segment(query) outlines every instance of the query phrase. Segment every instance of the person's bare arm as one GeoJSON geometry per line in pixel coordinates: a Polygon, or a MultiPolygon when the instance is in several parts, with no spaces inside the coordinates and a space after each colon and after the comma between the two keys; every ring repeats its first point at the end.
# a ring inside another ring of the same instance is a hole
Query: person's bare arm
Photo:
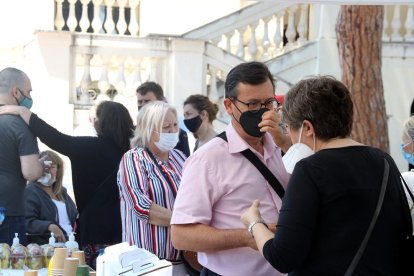
{"type": "Polygon", "coordinates": [[[39,159],[39,155],[37,154],[30,154],[32,155],[28,155],[20,156],[21,168],[22,173],[24,178],[29,181],[33,181],[38,179],[43,173],[43,167],[40,162],[39,159]]]}
{"type": "Polygon", "coordinates": [[[256,244],[253,238],[251,237],[246,229],[219,229],[202,224],[180,224],[180,225],[171,225],[172,240],[174,247],[178,249],[199,252],[207,252],[237,248],[242,247],[248,247],[257,250],[256,244]]]}
{"type": "Polygon", "coordinates": [[[152,224],[162,226],[170,226],[170,223],[172,214],[171,210],[170,210],[159,205],[154,203],[152,203],[150,207],[149,214],[149,223],[152,224]]]}

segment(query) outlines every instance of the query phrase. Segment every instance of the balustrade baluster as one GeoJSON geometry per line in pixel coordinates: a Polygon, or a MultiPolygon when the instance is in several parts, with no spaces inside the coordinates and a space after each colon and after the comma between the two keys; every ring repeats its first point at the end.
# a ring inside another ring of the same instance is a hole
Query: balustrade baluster
{"type": "Polygon", "coordinates": [[[79,25],[81,29],[81,33],[82,32],[86,33],[90,25],[89,19],[88,16],[88,6],[87,6],[90,1],[91,0],[81,0],[82,6],[82,13],[81,18],[79,22],[79,25]]]}
{"type": "Polygon", "coordinates": [[[217,103],[219,99],[217,87],[217,68],[211,65],[209,65],[210,81],[210,85],[209,98],[213,103],[217,103]]]}
{"type": "Polygon", "coordinates": [[[307,40],[308,26],[308,22],[307,18],[308,12],[308,5],[306,4],[302,4],[300,10],[301,12],[297,30],[299,35],[298,42],[300,44],[307,40]]]}
{"type": "Polygon", "coordinates": [[[74,32],[77,26],[77,20],[75,14],[75,4],[77,0],[68,0],[69,4],[69,13],[67,21],[67,25],[70,31],[74,32]]]}
{"type": "Polygon", "coordinates": [[[414,31],[414,20],[413,11],[414,13],[413,5],[408,5],[407,13],[407,17],[405,23],[405,27],[406,31],[405,40],[407,42],[414,42],[413,29],[414,31]]]}
{"type": "Polygon", "coordinates": [[[115,31],[115,24],[114,22],[112,13],[113,7],[115,0],[105,0],[106,10],[107,11],[104,26],[105,29],[107,34],[113,34],[115,31]]]}
{"type": "Polygon", "coordinates": [[[125,62],[126,58],[121,56],[117,58],[118,70],[117,76],[115,82],[115,86],[117,90],[118,94],[118,95],[123,94],[126,85],[125,76],[125,72],[124,74],[125,68],[125,62]]]}
{"type": "Polygon", "coordinates": [[[102,68],[100,78],[98,82],[98,87],[100,91],[100,93],[97,98],[97,101],[110,100],[110,99],[107,94],[107,90],[109,89],[110,85],[110,84],[108,76],[108,66],[109,60],[110,58],[106,56],[103,56],[101,57],[102,61],[102,68]]]}
{"type": "Polygon", "coordinates": [[[139,0],[129,0],[130,12],[130,16],[129,31],[131,34],[131,36],[138,36],[139,27],[138,22],[138,10],[137,8],[140,2],[139,0]]]}
{"type": "Polygon", "coordinates": [[[274,15],[275,19],[275,25],[276,25],[274,37],[273,39],[274,43],[274,56],[276,56],[282,52],[283,46],[283,37],[284,17],[284,11],[282,11],[278,14],[276,14],[274,15]]]}
{"type": "Polygon", "coordinates": [[[108,70],[108,58],[106,57],[102,57],[103,61],[101,73],[100,78],[98,82],[98,88],[100,89],[101,93],[101,94],[105,94],[107,90],[109,87],[108,70]]]}
{"type": "Polygon", "coordinates": [[[80,101],[83,104],[88,104],[90,100],[89,92],[88,91],[88,87],[91,82],[90,66],[90,62],[93,56],[92,54],[85,54],[84,56],[83,54],[84,62],[84,70],[80,85],[81,90],[80,101]]]}
{"type": "Polygon", "coordinates": [[[142,84],[141,73],[141,63],[142,59],[140,58],[139,58],[134,61],[134,69],[132,73],[132,76],[131,85],[133,89],[133,91],[140,85],[142,84]]]}
{"type": "Polygon", "coordinates": [[[121,35],[125,34],[125,32],[127,29],[127,24],[125,18],[125,7],[127,3],[127,0],[117,0],[117,1],[119,8],[119,16],[118,21],[116,25],[119,34],[121,35]]]}
{"type": "Polygon", "coordinates": [[[400,35],[400,30],[402,26],[400,12],[401,5],[395,5],[394,8],[393,21],[392,19],[391,26],[392,28],[391,41],[398,42],[404,41],[403,40],[403,38],[401,34],[400,35]]]}
{"type": "Polygon", "coordinates": [[[92,24],[91,23],[93,30],[94,33],[98,33],[101,31],[102,27],[102,23],[103,23],[100,16],[101,6],[103,0],[92,0],[93,2],[94,10],[92,24]]]}
{"type": "Polygon", "coordinates": [[[157,82],[157,71],[158,59],[156,58],[150,58],[150,71],[149,80],[157,82]]]}
{"type": "Polygon", "coordinates": [[[271,19],[271,17],[267,17],[262,19],[264,26],[263,36],[262,41],[262,47],[263,51],[262,55],[261,60],[264,61],[268,60],[270,56],[268,51],[270,46],[270,41],[268,35],[268,24],[271,19]]]}
{"type": "Polygon", "coordinates": [[[258,23],[251,23],[253,24],[249,24],[249,26],[251,33],[250,37],[249,48],[248,49],[251,56],[251,60],[257,60],[257,50],[256,33],[256,29],[258,25],[258,23]]]}
{"type": "Polygon", "coordinates": [[[298,6],[293,6],[288,9],[288,17],[289,15],[288,21],[288,25],[286,31],[286,35],[288,42],[286,46],[287,50],[289,50],[293,48],[293,45],[295,41],[297,33],[296,31],[295,24],[295,14],[297,7],[298,6]]]}
{"type": "Polygon", "coordinates": [[[246,27],[242,27],[237,29],[239,36],[238,43],[237,56],[243,59],[244,59],[245,55],[244,42],[244,34],[246,30],[246,27]]]}
{"type": "Polygon", "coordinates": [[[226,50],[231,53],[231,39],[234,34],[234,31],[230,31],[232,32],[229,32],[225,34],[226,40],[226,50]]]}
{"type": "Polygon", "coordinates": [[[388,16],[387,17],[388,12],[387,11],[389,6],[387,5],[385,5],[384,8],[384,15],[383,28],[382,41],[387,42],[391,41],[390,40],[390,36],[388,34],[389,25],[388,16]]]}
{"type": "Polygon", "coordinates": [[[56,0],[56,9],[55,24],[55,28],[58,30],[62,30],[65,24],[65,23],[62,10],[62,4],[64,0],[56,0]]]}

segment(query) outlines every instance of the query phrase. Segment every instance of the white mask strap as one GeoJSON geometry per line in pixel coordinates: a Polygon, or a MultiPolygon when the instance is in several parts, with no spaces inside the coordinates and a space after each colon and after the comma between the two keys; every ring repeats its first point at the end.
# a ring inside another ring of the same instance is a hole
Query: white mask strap
{"type": "Polygon", "coordinates": [[[298,143],[302,142],[301,141],[301,138],[304,124],[303,122],[300,129],[300,131],[298,143]]]}

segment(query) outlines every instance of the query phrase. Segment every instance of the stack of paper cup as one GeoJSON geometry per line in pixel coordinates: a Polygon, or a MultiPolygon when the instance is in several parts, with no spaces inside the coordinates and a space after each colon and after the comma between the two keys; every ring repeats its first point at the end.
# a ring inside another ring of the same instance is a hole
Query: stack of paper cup
{"type": "Polygon", "coordinates": [[[68,253],[67,248],[55,248],[53,257],[51,269],[50,274],[52,276],[60,276],[64,275],[64,268],[65,260],[67,257],[68,253]]]}
{"type": "Polygon", "coordinates": [[[79,260],[79,265],[85,265],[85,256],[84,251],[73,251],[72,254],[72,258],[78,258],[79,260]]]}
{"type": "Polygon", "coordinates": [[[76,275],[77,268],[79,264],[79,259],[77,258],[66,258],[64,262],[63,276],[72,276],[76,275]]]}

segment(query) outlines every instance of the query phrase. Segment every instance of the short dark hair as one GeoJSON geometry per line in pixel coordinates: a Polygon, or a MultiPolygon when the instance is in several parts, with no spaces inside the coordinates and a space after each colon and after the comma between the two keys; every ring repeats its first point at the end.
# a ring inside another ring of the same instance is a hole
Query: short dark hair
{"type": "Polygon", "coordinates": [[[315,136],[321,139],[326,140],[332,138],[338,137],[342,138],[347,137],[351,134],[353,121],[353,104],[350,93],[343,83],[330,76],[314,76],[300,81],[291,88],[284,98],[283,111],[283,121],[288,124],[291,129],[299,129],[305,119],[313,124],[315,132],[315,136]]]}
{"type": "Polygon", "coordinates": [[[257,85],[261,84],[265,82],[269,79],[271,82],[274,90],[275,86],[274,82],[273,77],[267,66],[264,63],[255,61],[253,62],[242,63],[236,66],[228,73],[225,84],[225,98],[236,98],[238,95],[238,87],[239,83],[243,83],[253,85],[257,85]]]}
{"type": "Polygon", "coordinates": [[[157,99],[158,100],[162,101],[165,99],[163,90],[161,86],[157,83],[152,81],[148,81],[143,83],[136,89],[136,92],[143,96],[147,94],[149,92],[153,92],[157,99]]]}
{"type": "Polygon", "coordinates": [[[95,123],[95,128],[97,132],[98,136],[106,137],[110,139],[124,152],[128,151],[130,148],[130,139],[133,135],[134,126],[133,125],[133,121],[126,107],[119,103],[115,102],[107,101],[102,101],[97,107],[96,112],[96,116],[97,120],[95,123]]]}
{"type": "Polygon", "coordinates": [[[191,95],[184,101],[184,105],[189,104],[191,104],[194,108],[200,112],[204,110],[208,113],[210,123],[216,119],[217,112],[219,111],[217,104],[214,103],[210,101],[208,97],[203,95],[197,94],[193,95],[191,95]]]}

